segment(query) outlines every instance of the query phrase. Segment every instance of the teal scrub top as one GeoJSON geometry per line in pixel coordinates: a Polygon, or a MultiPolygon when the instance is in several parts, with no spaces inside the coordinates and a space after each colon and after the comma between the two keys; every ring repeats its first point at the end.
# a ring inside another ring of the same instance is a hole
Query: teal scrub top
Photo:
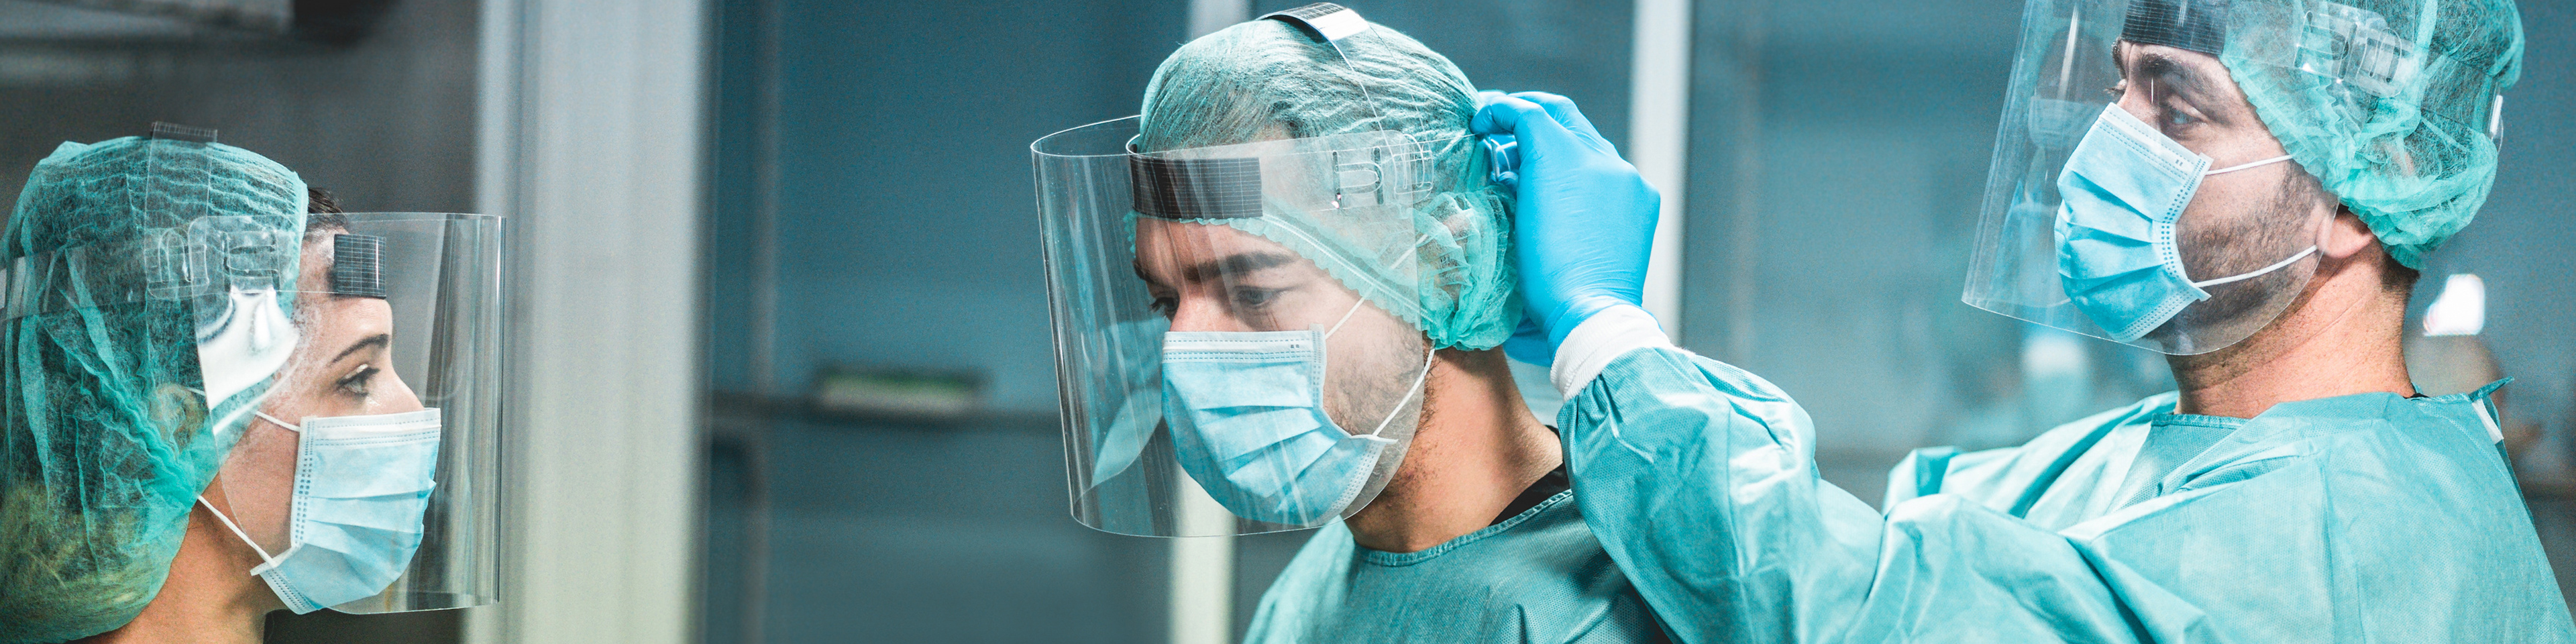
{"type": "Polygon", "coordinates": [[[1343,523],[1323,527],[1299,552],[1264,595],[1244,641],[1257,644],[1389,642],[1602,644],[1665,641],[1646,605],[1588,529],[1574,493],[1567,490],[1501,522],[1422,551],[1398,554],[1359,547],[1343,523]]]}
{"type": "Polygon", "coordinates": [[[2021,447],[1965,454],[1921,451],[1895,469],[1885,515],[1818,478],[1813,461],[1815,431],[1807,414],[1779,388],[1743,370],[1668,347],[1622,353],[1570,399],[1559,416],[1575,495],[1609,557],[1679,642],[2576,642],[2576,631],[2496,438],[2486,392],[2425,398],[2364,394],[2280,404],[2252,420],[2176,415],[2170,393],[2058,428],[2021,447]]]}

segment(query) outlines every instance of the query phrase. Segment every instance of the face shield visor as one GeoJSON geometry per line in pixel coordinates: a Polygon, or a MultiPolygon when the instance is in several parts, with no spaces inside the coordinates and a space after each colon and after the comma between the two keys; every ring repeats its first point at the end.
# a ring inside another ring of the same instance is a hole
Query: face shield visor
{"type": "MultiPolygon", "coordinates": [[[[1423,330],[1421,245],[1432,236],[1412,213],[1439,194],[1488,178],[1473,135],[1427,141],[1390,129],[1153,152],[1137,150],[1141,117],[1128,117],[1058,132],[1032,143],[1051,302],[1073,515],[1084,524],[1107,532],[1145,536],[1199,536],[1260,533],[1320,526],[1365,508],[1395,473],[1422,413],[1432,345],[1423,330]],[[1444,167],[1440,159],[1463,159],[1474,168],[1444,167]]],[[[1329,45],[1368,33],[1371,25],[1346,9],[1326,3],[1266,16],[1295,24],[1329,45]]]]}
{"type": "Polygon", "coordinates": [[[298,614],[324,608],[362,614],[470,607],[492,603],[498,591],[501,411],[501,217],[468,214],[369,213],[345,215],[345,224],[306,231],[293,307],[294,348],[278,369],[207,496],[224,498],[230,528],[260,551],[266,563],[254,569],[298,614]]]}
{"type": "Polygon", "coordinates": [[[0,246],[0,342],[0,446],[0,501],[14,536],[0,542],[0,564],[53,572],[0,580],[0,638],[53,642],[122,628],[166,589],[183,534],[201,522],[264,558],[252,571],[297,613],[328,607],[360,613],[488,604],[497,594],[498,468],[502,341],[501,219],[477,215],[308,213],[307,186],[293,172],[253,152],[215,143],[212,131],[156,124],[153,135],[61,146],[32,172],[0,246]]]}
{"type": "Polygon", "coordinates": [[[2224,349],[2268,325],[2292,305],[2317,270],[2316,248],[2334,209],[2312,205],[2327,195],[2272,135],[2297,119],[2273,109],[2258,116],[2248,96],[2263,103],[2293,87],[2318,110],[2341,110],[2418,86],[2417,78],[2441,62],[2391,34],[2377,13],[2332,3],[2195,0],[2032,0],[2028,6],[1963,301],[1996,313],[2168,354],[2189,355],[2224,349]]]}
{"type": "MultiPolygon", "coordinates": [[[[327,607],[355,614],[464,607],[490,603],[497,594],[501,322],[501,218],[477,214],[324,214],[299,231],[270,216],[196,216],[128,244],[75,248],[19,258],[0,277],[0,316],[13,319],[87,307],[141,306],[185,312],[194,322],[197,381],[164,383],[163,391],[187,396],[171,415],[203,418],[190,442],[232,445],[200,501],[266,561],[254,570],[298,614],[327,607]]],[[[170,209],[203,199],[175,198],[170,209]]]]}
{"type": "Polygon", "coordinates": [[[1433,148],[1476,145],[1471,137],[1425,143],[1387,130],[1145,154],[1127,152],[1138,121],[1132,117],[1059,132],[1034,143],[1075,517],[1087,525],[1114,533],[1151,536],[1247,534],[1318,526],[1364,508],[1396,470],[1421,412],[1431,347],[1404,304],[1413,302],[1417,241],[1403,211],[1434,192],[1433,148]]]}

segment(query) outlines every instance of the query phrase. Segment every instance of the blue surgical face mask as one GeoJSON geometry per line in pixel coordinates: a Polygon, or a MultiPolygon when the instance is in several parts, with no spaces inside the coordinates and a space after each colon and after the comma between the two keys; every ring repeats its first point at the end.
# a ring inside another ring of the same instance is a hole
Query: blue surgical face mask
{"type": "Polygon", "coordinates": [[[432,490],[442,427],[439,409],[395,414],[307,418],[300,427],[260,413],[261,417],[300,434],[289,527],[290,548],[272,557],[220,511],[214,514],[261,555],[265,563],[253,569],[295,613],[302,614],[380,594],[407,569],[422,539],[424,515],[432,490]]]}
{"type": "Polygon", "coordinates": [[[2250,279],[2285,267],[2315,252],[2314,245],[2264,268],[2238,275],[2195,281],[2186,274],[2176,242],[2177,221],[2204,178],[2290,160],[2287,155],[2210,171],[2211,159],[2187,149],[2114,104],[2105,109],[2073,151],[2057,182],[2064,201],[2056,221],[2059,273],[2067,296],[2114,341],[2133,342],[2166,323],[2188,306],[2211,297],[2204,287],[2250,279]]]}
{"type": "Polygon", "coordinates": [[[1171,425],[1178,463],[1221,505],[1241,518],[1294,526],[1311,526],[1340,517],[1364,489],[1387,449],[1398,442],[1381,435],[1420,390],[1430,358],[1405,396],[1369,434],[1352,434],[1335,425],[1322,406],[1326,369],[1326,341],[1332,332],[1321,328],[1302,331],[1250,332],[1166,332],[1162,350],[1165,416],[1171,425]]]}

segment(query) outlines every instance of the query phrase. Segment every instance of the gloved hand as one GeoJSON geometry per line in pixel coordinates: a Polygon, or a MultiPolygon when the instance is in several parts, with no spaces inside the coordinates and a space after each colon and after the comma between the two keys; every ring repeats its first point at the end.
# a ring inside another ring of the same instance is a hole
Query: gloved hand
{"type": "Polygon", "coordinates": [[[1518,156],[1513,255],[1525,314],[1523,327],[1505,347],[1515,359],[1543,365],[1552,364],[1554,351],[1574,328],[1594,314],[1618,304],[1640,305],[1661,197],[1566,98],[1552,94],[1483,92],[1470,130],[1483,135],[1510,135],[1516,139],[1518,156]]]}

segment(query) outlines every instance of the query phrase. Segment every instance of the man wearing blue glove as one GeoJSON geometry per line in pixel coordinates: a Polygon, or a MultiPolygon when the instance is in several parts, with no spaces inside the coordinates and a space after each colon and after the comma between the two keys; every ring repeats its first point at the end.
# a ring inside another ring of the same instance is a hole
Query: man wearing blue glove
{"type": "Polygon", "coordinates": [[[2275,0],[2032,1],[2012,90],[1967,302],[2017,318],[2167,353],[2180,389],[2057,428],[2023,446],[1968,454],[1922,449],[1895,469],[1884,515],[1816,476],[1810,419],[1784,391],[1752,374],[1675,348],[1637,303],[1657,202],[1567,100],[1531,93],[1496,99],[1477,114],[1478,132],[1515,135],[1522,155],[1514,240],[1526,314],[1550,340],[1571,484],[1588,524],[1676,642],[2145,642],[2576,641],[2576,631],[2500,450],[2489,392],[2422,398],[2409,383],[2400,349],[2405,304],[2423,254],[2468,223],[2494,177],[2496,96],[2517,78],[2521,30],[2510,0],[2290,2],[2275,0]]]}
{"type": "Polygon", "coordinates": [[[1076,520],[1114,534],[1188,537],[1316,529],[1264,596],[1245,639],[1255,642],[1617,643],[1665,641],[1660,619],[1613,562],[1567,486],[1558,439],[1522,402],[1502,348],[1521,319],[1511,261],[1511,193],[1494,182],[1489,150],[1468,130],[1480,104],[1472,83],[1442,55],[1338,6],[1317,4],[1233,26],[1190,42],[1164,61],[1147,87],[1142,114],[1051,134],[1033,145],[1067,422],[1068,470],[1076,520]]]}

